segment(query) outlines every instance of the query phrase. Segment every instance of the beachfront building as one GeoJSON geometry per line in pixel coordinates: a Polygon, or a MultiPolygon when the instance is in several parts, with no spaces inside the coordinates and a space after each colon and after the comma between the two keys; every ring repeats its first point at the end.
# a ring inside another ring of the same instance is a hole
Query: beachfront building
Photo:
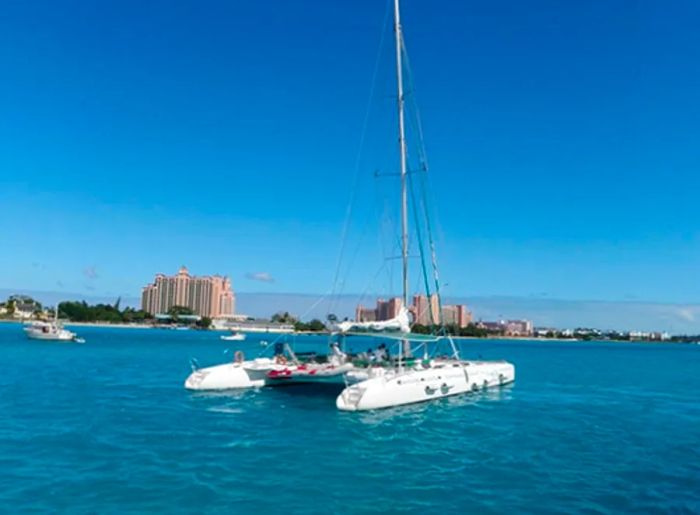
{"type": "Polygon", "coordinates": [[[355,315],[355,320],[359,322],[373,322],[377,320],[377,312],[375,308],[367,308],[362,305],[357,305],[355,315]]]}
{"type": "Polygon", "coordinates": [[[445,305],[442,309],[442,320],[445,325],[454,325],[461,328],[467,327],[472,320],[471,312],[468,311],[464,305],[445,305]]]}
{"type": "Polygon", "coordinates": [[[492,333],[498,333],[506,336],[521,337],[532,336],[534,331],[532,321],[526,320],[499,320],[501,321],[491,322],[480,321],[476,324],[477,328],[484,329],[492,333]]]}
{"type": "Polygon", "coordinates": [[[142,310],[153,315],[166,313],[174,306],[181,306],[189,308],[197,315],[211,318],[228,317],[233,316],[235,309],[235,296],[232,290],[230,279],[223,276],[192,276],[184,265],[176,275],[168,276],[161,274],[156,275],[153,283],[144,287],[142,291],[142,310]]]}
{"type": "Polygon", "coordinates": [[[410,309],[414,316],[415,323],[422,325],[430,325],[439,323],[440,318],[439,313],[439,301],[438,296],[433,294],[429,298],[425,295],[413,295],[413,304],[410,309]]]}
{"type": "Polygon", "coordinates": [[[531,321],[527,320],[507,320],[505,323],[505,334],[509,336],[531,336],[533,333],[533,325],[531,321]]]}
{"type": "Polygon", "coordinates": [[[630,340],[656,341],[667,341],[671,338],[669,333],[665,332],[656,332],[634,331],[628,332],[630,340]]]}
{"type": "MultiPolygon", "coordinates": [[[[452,325],[462,328],[467,327],[472,320],[472,315],[465,305],[443,305],[441,310],[437,294],[429,297],[422,295],[414,295],[409,310],[413,315],[415,323],[426,326],[443,323],[447,325],[452,325]]],[[[388,320],[398,316],[402,302],[400,298],[395,297],[388,300],[378,299],[375,308],[368,308],[361,305],[356,306],[355,320],[359,322],[380,321],[388,320]]]]}
{"type": "Polygon", "coordinates": [[[395,297],[388,300],[380,299],[376,300],[376,308],[366,308],[359,304],[356,309],[356,321],[360,322],[381,321],[392,319],[398,316],[402,303],[401,298],[395,297]]]}
{"type": "Polygon", "coordinates": [[[422,325],[431,325],[436,324],[453,325],[462,328],[467,327],[472,321],[472,315],[465,305],[460,304],[454,305],[443,304],[440,308],[438,296],[434,294],[429,297],[422,295],[414,295],[413,300],[413,304],[409,309],[413,312],[414,318],[416,323],[422,325]]]}

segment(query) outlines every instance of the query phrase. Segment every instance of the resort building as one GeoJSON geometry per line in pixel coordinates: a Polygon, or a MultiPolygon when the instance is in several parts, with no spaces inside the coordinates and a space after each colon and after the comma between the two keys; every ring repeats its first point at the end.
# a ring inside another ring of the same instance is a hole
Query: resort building
{"type": "Polygon", "coordinates": [[[532,322],[528,320],[502,320],[494,322],[480,321],[476,324],[478,328],[487,330],[492,333],[496,333],[508,336],[520,337],[527,336],[532,336],[534,331],[532,322]]]}
{"type": "Polygon", "coordinates": [[[505,334],[509,336],[531,336],[533,333],[533,325],[531,321],[527,320],[509,320],[505,322],[505,334]]]}
{"type": "Polygon", "coordinates": [[[377,310],[374,308],[366,308],[359,304],[356,308],[355,316],[355,320],[361,322],[373,322],[377,320],[377,310]]]}
{"type": "Polygon", "coordinates": [[[471,312],[468,311],[464,305],[445,305],[442,309],[442,320],[445,325],[454,325],[461,328],[467,327],[472,320],[471,312]]]}
{"type": "Polygon", "coordinates": [[[356,321],[363,322],[388,320],[398,316],[402,303],[401,298],[395,297],[388,300],[380,299],[377,300],[375,308],[366,308],[359,304],[356,309],[356,321]]]}
{"type": "MultiPolygon", "coordinates": [[[[433,294],[429,297],[422,295],[414,295],[412,300],[413,304],[409,307],[409,311],[413,314],[414,322],[421,325],[430,325],[443,323],[447,325],[454,325],[461,328],[467,327],[472,321],[472,315],[465,305],[442,305],[441,311],[437,295],[433,294]]],[[[375,308],[367,308],[361,305],[356,306],[355,320],[359,322],[380,321],[392,319],[398,315],[402,302],[400,298],[395,297],[388,300],[378,299],[375,308]]]]}
{"type": "Polygon", "coordinates": [[[232,290],[230,280],[226,277],[216,275],[212,276],[192,276],[184,265],[175,276],[167,276],[160,274],[156,275],[153,283],[144,287],[142,291],[142,309],[153,315],[166,313],[174,306],[180,306],[190,308],[196,315],[212,318],[233,316],[235,309],[235,296],[232,290]]]}
{"type": "Polygon", "coordinates": [[[413,300],[413,304],[409,309],[413,312],[416,323],[422,325],[442,324],[447,325],[454,325],[460,328],[467,327],[472,321],[472,315],[465,305],[451,305],[443,304],[440,310],[439,301],[437,295],[433,294],[429,298],[424,295],[414,295],[413,300]]]}
{"type": "Polygon", "coordinates": [[[439,313],[439,300],[436,294],[432,294],[429,299],[426,295],[413,295],[413,306],[410,308],[414,316],[415,323],[422,325],[430,325],[439,323],[440,318],[439,313]]]}

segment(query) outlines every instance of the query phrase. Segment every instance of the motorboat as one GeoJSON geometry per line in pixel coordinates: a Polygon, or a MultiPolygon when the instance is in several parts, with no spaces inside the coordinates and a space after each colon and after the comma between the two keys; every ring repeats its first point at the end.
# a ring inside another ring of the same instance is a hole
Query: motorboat
{"type": "Polygon", "coordinates": [[[54,311],[54,316],[53,320],[41,321],[35,321],[24,327],[24,331],[28,339],[52,341],[70,341],[78,343],[85,343],[84,339],[78,337],[77,334],[64,328],[62,323],[58,320],[58,304],[54,311]]]}
{"type": "Polygon", "coordinates": [[[233,331],[229,334],[220,336],[221,341],[222,340],[229,341],[243,341],[246,339],[246,335],[244,333],[240,333],[235,331],[233,331]]]}
{"type": "Polygon", "coordinates": [[[36,321],[23,328],[28,339],[54,341],[72,341],[80,343],[84,343],[84,340],[80,338],[73,332],[66,329],[57,321],[36,321]]]}

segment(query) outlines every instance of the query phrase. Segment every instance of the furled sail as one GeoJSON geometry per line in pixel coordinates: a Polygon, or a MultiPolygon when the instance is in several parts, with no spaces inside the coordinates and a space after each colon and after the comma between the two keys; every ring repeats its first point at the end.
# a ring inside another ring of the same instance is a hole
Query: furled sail
{"type": "Polygon", "coordinates": [[[406,333],[410,332],[410,317],[408,309],[402,306],[397,316],[391,319],[382,321],[364,322],[344,321],[336,324],[335,329],[339,332],[343,333],[354,332],[366,332],[370,333],[375,332],[399,332],[406,333]]]}

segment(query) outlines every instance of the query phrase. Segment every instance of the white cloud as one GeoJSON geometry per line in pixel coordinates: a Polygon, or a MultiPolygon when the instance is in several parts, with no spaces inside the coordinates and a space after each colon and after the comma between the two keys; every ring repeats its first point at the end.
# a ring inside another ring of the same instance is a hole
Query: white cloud
{"type": "Polygon", "coordinates": [[[274,278],[267,272],[256,272],[254,273],[250,272],[246,274],[246,278],[251,280],[270,283],[274,282],[274,278]]]}

